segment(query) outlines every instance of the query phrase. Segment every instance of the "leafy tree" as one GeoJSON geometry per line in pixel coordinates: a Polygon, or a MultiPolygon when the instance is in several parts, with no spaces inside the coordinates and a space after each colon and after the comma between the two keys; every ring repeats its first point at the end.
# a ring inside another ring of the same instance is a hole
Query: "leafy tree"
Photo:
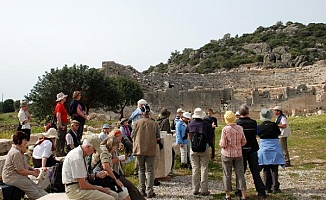
{"type": "Polygon", "coordinates": [[[120,119],[124,117],[124,108],[127,106],[131,106],[137,104],[138,100],[143,98],[144,95],[142,89],[140,85],[136,80],[128,78],[122,76],[118,76],[113,78],[113,79],[117,86],[117,92],[116,90],[117,97],[115,96],[113,97],[117,99],[119,103],[118,104],[113,110],[118,113],[119,111],[120,115],[120,119]]]}
{"type": "Polygon", "coordinates": [[[14,108],[16,111],[19,110],[20,106],[20,100],[16,100],[14,103],[14,108]]]}
{"type": "Polygon", "coordinates": [[[15,111],[14,106],[14,100],[12,99],[7,99],[3,102],[2,109],[3,113],[15,112],[13,111],[15,111]]]}
{"type": "Polygon", "coordinates": [[[108,93],[113,93],[113,88],[103,87],[107,85],[107,81],[105,77],[103,72],[97,69],[91,68],[85,65],[73,65],[71,68],[66,65],[61,69],[51,69],[50,72],[46,72],[43,76],[38,78],[38,82],[34,86],[29,94],[25,98],[33,104],[30,107],[32,112],[36,118],[41,119],[45,118],[52,113],[56,104],[56,97],[57,93],[63,92],[64,94],[68,95],[66,104],[65,105],[67,109],[72,97],[73,91],[80,90],[83,94],[82,101],[86,108],[87,114],[90,108],[96,108],[104,106],[102,95],[108,93]]]}

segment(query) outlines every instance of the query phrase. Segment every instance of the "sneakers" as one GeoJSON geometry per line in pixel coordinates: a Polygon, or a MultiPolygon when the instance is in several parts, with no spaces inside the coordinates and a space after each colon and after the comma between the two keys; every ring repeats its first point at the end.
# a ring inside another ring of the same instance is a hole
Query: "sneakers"
{"type": "Polygon", "coordinates": [[[154,186],[160,186],[161,184],[158,180],[154,180],[154,186]]]}
{"type": "Polygon", "coordinates": [[[195,195],[200,195],[202,193],[198,192],[193,192],[193,195],[197,196],[195,195]]]}
{"type": "Polygon", "coordinates": [[[202,191],[201,196],[206,196],[210,195],[210,192],[208,191],[207,192],[203,192],[202,191]]]}

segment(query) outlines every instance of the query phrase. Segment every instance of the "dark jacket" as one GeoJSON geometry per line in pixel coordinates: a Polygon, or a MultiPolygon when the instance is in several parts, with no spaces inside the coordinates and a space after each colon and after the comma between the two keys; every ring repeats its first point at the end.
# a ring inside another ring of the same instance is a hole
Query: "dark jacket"
{"type": "MultiPolygon", "coordinates": [[[[251,149],[245,153],[250,153],[257,152],[259,149],[259,145],[256,138],[257,134],[257,122],[254,120],[248,117],[243,117],[245,118],[239,118],[236,123],[241,126],[243,127],[245,138],[246,136],[247,143],[242,147],[244,148],[248,147],[251,149]]],[[[244,154],[244,151],[243,152],[244,154]]]]}
{"type": "Polygon", "coordinates": [[[206,134],[209,146],[212,146],[213,144],[213,130],[210,123],[206,122],[205,120],[196,118],[196,119],[188,124],[186,131],[186,133],[201,133],[206,134]]]}
{"type": "Polygon", "coordinates": [[[265,121],[261,123],[263,124],[258,125],[258,134],[261,139],[277,139],[281,132],[277,124],[273,122],[269,121],[265,121]]]}

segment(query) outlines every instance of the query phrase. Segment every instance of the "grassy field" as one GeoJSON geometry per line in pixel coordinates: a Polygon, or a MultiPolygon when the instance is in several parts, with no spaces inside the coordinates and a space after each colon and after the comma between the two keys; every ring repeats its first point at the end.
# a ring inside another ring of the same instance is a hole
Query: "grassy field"
{"type": "MultiPolygon", "coordinates": [[[[326,189],[326,185],[318,185],[318,183],[326,179],[326,149],[326,114],[306,117],[291,117],[288,119],[292,131],[292,135],[288,140],[289,151],[291,159],[291,163],[293,166],[287,169],[286,174],[292,183],[298,183],[298,186],[294,185],[292,189],[284,189],[282,194],[270,195],[266,200],[277,199],[296,199],[293,194],[296,187],[299,187],[299,183],[305,182],[310,183],[305,176],[301,175],[308,173],[308,179],[313,179],[316,186],[311,186],[307,185],[307,191],[322,188],[326,189]],[[315,170],[319,173],[314,174],[315,170]]],[[[218,146],[218,142],[220,138],[220,133],[225,124],[223,122],[219,122],[219,126],[216,131],[216,160],[210,162],[209,169],[209,179],[218,180],[222,181],[222,171],[220,157],[220,149],[218,146]]],[[[15,112],[8,114],[0,114],[0,138],[10,138],[11,135],[15,130],[17,126],[17,120],[15,112]]],[[[137,179],[131,176],[134,164],[130,163],[125,167],[126,173],[130,180],[136,184],[139,183],[137,179]]],[[[179,159],[176,159],[176,170],[180,175],[187,174],[191,174],[191,170],[180,169],[179,159]]],[[[249,187],[247,200],[256,199],[256,192],[253,187],[249,187]]],[[[42,132],[45,128],[41,125],[39,126],[32,126],[32,132],[42,132]]],[[[92,121],[87,123],[96,127],[100,127],[104,122],[96,122],[92,121]]],[[[213,199],[221,199],[224,193],[219,194],[213,194],[213,199]]],[[[323,196],[316,195],[310,198],[313,199],[323,199],[323,196]]],[[[250,179],[250,174],[247,169],[246,177],[250,179]]],[[[281,181],[281,190],[284,185],[281,181]]],[[[36,125],[42,123],[32,122],[36,125]]]]}

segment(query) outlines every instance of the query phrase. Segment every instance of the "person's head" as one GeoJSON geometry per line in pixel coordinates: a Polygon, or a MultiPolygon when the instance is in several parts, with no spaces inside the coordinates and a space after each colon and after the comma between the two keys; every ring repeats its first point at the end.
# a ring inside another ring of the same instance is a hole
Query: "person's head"
{"type": "Polygon", "coordinates": [[[119,145],[119,143],[120,143],[116,137],[109,137],[107,138],[101,142],[101,145],[105,145],[109,152],[111,153],[118,149],[119,145]]]}
{"type": "Polygon", "coordinates": [[[27,102],[21,102],[20,107],[22,110],[26,111],[28,109],[28,105],[27,102]]]}
{"type": "Polygon", "coordinates": [[[58,133],[56,129],[54,128],[50,128],[47,132],[42,134],[43,137],[46,138],[54,139],[58,139],[58,133]]]}
{"type": "Polygon", "coordinates": [[[87,135],[85,139],[83,141],[82,147],[84,156],[89,156],[96,152],[98,152],[100,154],[102,152],[100,148],[100,140],[98,136],[96,135],[87,135]]]}
{"type": "Polygon", "coordinates": [[[149,118],[150,114],[150,108],[148,104],[145,105],[140,108],[140,109],[142,113],[142,117],[147,118],[149,118]]]}
{"type": "Polygon", "coordinates": [[[176,112],[177,117],[178,116],[183,116],[181,115],[185,112],[182,108],[178,108],[176,112]]]}
{"type": "Polygon", "coordinates": [[[80,125],[80,123],[76,120],[72,120],[71,123],[71,129],[76,132],[78,129],[80,125]]]}
{"type": "Polygon", "coordinates": [[[74,91],[73,93],[73,97],[72,95],[73,99],[77,100],[81,100],[80,99],[82,95],[80,91],[74,91]]]}
{"type": "Polygon", "coordinates": [[[239,109],[239,114],[243,116],[245,116],[249,114],[249,107],[245,104],[244,104],[240,106],[239,109]]]}
{"type": "Polygon", "coordinates": [[[234,122],[236,122],[236,118],[235,114],[231,111],[226,111],[224,115],[224,119],[226,124],[236,123],[234,122]]]}
{"type": "Polygon", "coordinates": [[[273,109],[274,114],[277,116],[281,115],[282,113],[282,108],[279,106],[275,106],[273,109]]]}
{"type": "Polygon", "coordinates": [[[122,133],[119,129],[115,129],[111,131],[109,135],[109,137],[116,137],[120,143],[122,141],[122,137],[123,137],[122,133]]]}
{"type": "Polygon", "coordinates": [[[120,123],[119,121],[120,125],[125,125],[123,126],[127,125],[128,119],[126,118],[121,118],[120,123]]]}
{"type": "Polygon", "coordinates": [[[104,124],[102,127],[102,131],[107,134],[112,130],[112,126],[111,126],[108,124],[104,124]]]}
{"type": "Polygon", "coordinates": [[[272,119],[273,115],[272,111],[269,109],[263,108],[260,113],[260,120],[263,121],[270,121],[272,119]]]}
{"type": "Polygon", "coordinates": [[[66,101],[67,95],[65,95],[65,94],[61,92],[57,94],[57,99],[56,100],[57,102],[61,102],[64,103],[66,101]]]}
{"type": "Polygon", "coordinates": [[[206,110],[207,115],[211,117],[213,114],[213,110],[209,108],[209,109],[206,110]]]}
{"type": "Polygon", "coordinates": [[[238,119],[239,119],[241,115],[240,115],[239,111],[236,111],[235,115],[237,120],[238,119]]]}
{"type": "Polygon", "coordinates": [[[183,122],[188,123],[190,121],[191,117],[191,113],[187,112],[184,112],[181,117],[182,121],[185,121],[183,122]]]}
{"type": "Polygon", "coordinates": [[[18,131],[14,133],[13,138],[13,143],[20,148],[23,153],[26,152],[27,148],[27,141],[28,137],[27,134],[21,131],[18,131]]]}
{"type": "Polygon", "coordinates": [[[147,101],[143,99],[141,99],[137,102],[138,108],[140,108],[147,104],[147,101]]]}
{"type": "Polygon", "coordinates": [[[206,117],[206,113],[200,108],[195,108],[194,113],[192,116],[193,119],[204,119],[206,117]]]}
{"type": "Polygon", "coordinates": [[[170,116],[170,110],[169,112],[166,108],[162,108],[160,112],[161,119],[162,118],[169,118],[170,116]]]}
{"type": "Polygon", "coordinates": [[[132,126],[132,120],[129,119],[127,123],[128,123],[129,126],[132,126]]]}

